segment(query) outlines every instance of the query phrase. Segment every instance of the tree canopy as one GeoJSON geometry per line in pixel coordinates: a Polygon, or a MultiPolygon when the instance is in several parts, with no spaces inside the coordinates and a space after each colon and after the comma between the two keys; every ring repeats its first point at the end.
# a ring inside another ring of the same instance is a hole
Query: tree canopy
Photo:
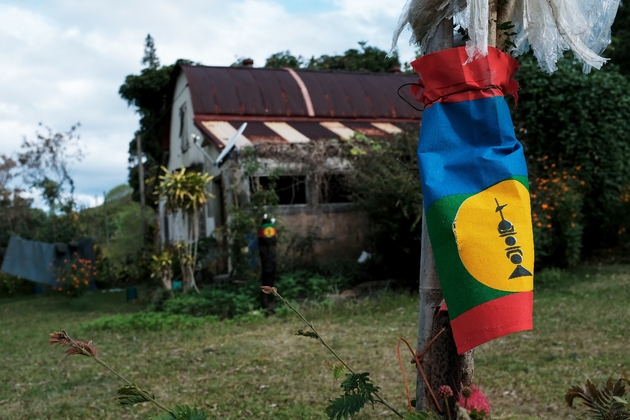
{"type": "Polygon", "coordinates": [[[323,55],[317,58],[313,56],[308,60],[301,56],[294,56],[288,51],[284,51],[273,54],[267,58],[264,68],[272,68],[287,67],[296,69],[301,68],[315,70],[333,70],[356,71],[379,72],[388,72],[395,68],[401,67],[397,52],[390,57],[386,57],[388,53],[376,47],[368,46],[366,41],[362,41],[357,44],[359,44],[360,49],[349,49],[345,51],[343,55],[323,55]]]}
{"type": "MultiPolygon", "coordinates": [[[[159,166],[166,163],[162,143],[165,134],[164,130],[171,108],[171,104],[167,103],[169,82],[171,74],[177,65],[189,65],[194,64],[191,60],[179,59],[172,65],[160,66],[153,38],[148,34],[145,43],[145,53],[141,62],[147,66],[137,75],[128,75],[119,89],[119,94],[130,106],[134,106],[140,117],[140,126],[136,133],[141,136],[143,154],[146,158],[145,171],[147,178],[156,176],[159,166]]],[[[129,142],[129,158],[130,168],[128,180],[134,192],[133,197],[134,201],[139,201],[139,190],[136,136],[129,142]]],[[[155,206],[155,202],[152,188],[146,188],[145,202],[150,205],[155,206]]]]}
{"type": "Polygon", "coordinates": [[[630,2],[627,0],[621,2],[619,9],[612,27],[612,42],[608,50],[608,54],[611,58],[613,63],[619,66],[621,72],[626,75],[630,74],[630,47],[628,43],[630,42],[630,2]]]}

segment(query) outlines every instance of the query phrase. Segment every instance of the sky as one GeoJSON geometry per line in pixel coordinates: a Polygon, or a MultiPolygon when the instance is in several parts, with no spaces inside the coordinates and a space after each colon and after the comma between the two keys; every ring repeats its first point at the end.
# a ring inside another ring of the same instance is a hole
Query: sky
{"type": "MultiPolygon", "coordinates": [[[[15,156],[24,138],[34,139],[41,123],[56,132],[67,130],[80,121],[79,133],[85,154],[83,161],[71,165],[71,175],[75,182],[75,196],[80,205],[90,207],[102,202],[103,193],[127,181],[128,144],[139,125],[138,115],[117,93],[127,75],[140,73],[146,35],[153,36],[160,63],[167,66],[182,58],[213,66],[229,66],[239,57],[251,57],[255,67],[264,65],[265,59],[274,53],[288,50],[293,54],[308,57],[326,54],[340,54],[362,42],[389,51],[392,34],[406,0],[123,0],[0,0],[0,148],[0,155],[15,156]]],[[[414,49],[406,43],[409,34],[401,36],[399,47],[401,62],[414,60],[414,49]]]]}

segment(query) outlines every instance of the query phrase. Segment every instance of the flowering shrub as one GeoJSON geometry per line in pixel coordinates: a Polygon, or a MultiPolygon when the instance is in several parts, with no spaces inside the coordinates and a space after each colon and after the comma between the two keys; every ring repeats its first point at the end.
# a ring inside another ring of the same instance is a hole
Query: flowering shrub
{"type": "Polygon", "coordinates": [[[96,275],[96,271],[91,260],[82,258],[75,251],[70,260],[64,258],[62,266],[55,266],[52,262],[50,265],[56,280],[56,284],[53,288],[53,291],[73,297],[81,296],[89,287],[91,279],[96,275]]]}
{"type": "Polygon", "coordinates": [[[459,395],[457,404],[466,410],[469,417],[473,420],[483,420],[489,418],[491,408],[487,398],[478,387],[472,386],[468,387],[464,387],[459,395]]]}
{"type": "Polygon", "coordinates": [[[541,169],[530,178],[530,185],[532,208],[532,218],[535,241],[537,263],[545,264],[550,261],[563,266],[571,266],[577,264],[580,260],[582,248],[582,239],[584,228],[584,213],[583,215],[585,182],[579,178],[581,167],[577,166],[573,168],[560,169],[557,163],[549,161],[548,155],[536,160],[541,169]]]}

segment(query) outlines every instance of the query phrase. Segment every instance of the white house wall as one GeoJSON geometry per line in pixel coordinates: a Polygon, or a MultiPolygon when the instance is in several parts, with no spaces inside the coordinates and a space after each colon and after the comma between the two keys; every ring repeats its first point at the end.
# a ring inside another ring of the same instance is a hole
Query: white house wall
{"type": "MultiPolygon", "coordinates": [[[[210,162],[193,142],[196,135],[198,139],[203,139],[203,135],[194,124],[194,111],[191,99],[190,91],[185,74],[182,71],[176,83],[174,95],[174,100],[171,112],[171,125],[169,135],[170,152],[167,167],[171,172],[184,167],[202,165],[204,172],[214,176],[220,175],[220,171],[210,162]],[[181,117],[182,106],[185,110],[183,121],[181,117]]],[[[160,206],[160,217],[168,217],[168,240],[177,241],[185,238],[185,227],[182,215],[165,214],[163,206],[160,206]]],[[[216,227],[215,215],[219,212],[216,207],[221,205],[211,198],[207,206],[204,206],[203,217],[205,217],[205,231],[199,232],[203,235],[210,236],[216,227]]],[[[204,150],[214,159],[218,158],[219,152],[214,146],[210,147],[205,146],[204,150]]],[[[166,239],[166,233],[163,229],[162,240],[166,239]]],[[[212,192],[212,184],[209,184],[209,192],[212,192]]]]}
{"type": "Polygon", "coordinates": [[[199,151],[193,143],[193,136],[195,135],[201,138],[202,134],[194,125],[194,110],[192,104],[189,87],[184,73],[181,73],[176,83],[174,94],[174,100],[171,112],[171,124],[169,136],[170,144],[170,148],[169,161],[167,166],[169,170],[173,171],[183,167],[188,167],[204,163],[204,157],[199,151]],[[186,110],[182,121],[180,113],[182,109],[186,110]]]}

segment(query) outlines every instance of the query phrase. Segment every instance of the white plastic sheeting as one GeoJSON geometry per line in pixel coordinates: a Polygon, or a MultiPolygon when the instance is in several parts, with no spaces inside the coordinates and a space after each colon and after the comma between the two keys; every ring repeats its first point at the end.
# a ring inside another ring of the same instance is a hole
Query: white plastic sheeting
{"type": "MultiPolygon", "coordinates": [[[[584,71],[588,72],[591,67],[600,68],[608,60],[600,56],[610,42],[610,30],[619,5],[620,0],[507,0],[517,2],[512,20],[516,34],[512,40],[516,46],[509,52],[515,56],[525,53],[531,49],[536,57],[542,70],[552,73],[557,69],[556,63],[566,50],[571,50],[579,61],[584,62],[584,71]]],[[[409,0],[404,8],[393,38],[392,51],[396,47],[400,33],[409,23],[414,29],[411,41],[419,46],[421,55],[425,51],[428,40],[435,32],[437,25],[444,19],[452,18],[468,30],[470,39],[467,43],[467,50],[470,59],[487,54],[488,40],[488,28],[489,0],[409,0]]]]}
{"type": "Polygon", "coordinates": [[[422,54],[426,51],[427,41],[435,34],[438,24],[444,19],[450,19],[457,13],[463,11],[466,7],[466,0],[408,0],[403,9],[393,36],[392,47],[391,51],[395,50],[400,35],[405,27],[409,25],[414,29],[410,40],[410,44],[417,44],[422,54]]]}

